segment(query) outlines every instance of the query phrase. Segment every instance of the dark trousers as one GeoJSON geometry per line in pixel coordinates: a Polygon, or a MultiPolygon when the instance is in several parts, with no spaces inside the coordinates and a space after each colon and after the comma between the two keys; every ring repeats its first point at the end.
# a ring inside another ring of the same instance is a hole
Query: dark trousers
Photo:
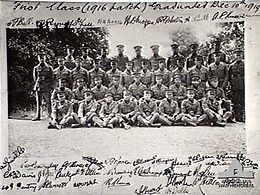
{"type": "Polygon", "coordinates": [[[42,101],[44,97],[44,101],[45,99],[48,115],[49,117],[51,114],[51,102],[50,97],[51,99],[51,95],[50,91],[36,91],[36,107],[37,105],[36,114],[36,118],[40,118],[41,117],[41,113],[42,101]]]}

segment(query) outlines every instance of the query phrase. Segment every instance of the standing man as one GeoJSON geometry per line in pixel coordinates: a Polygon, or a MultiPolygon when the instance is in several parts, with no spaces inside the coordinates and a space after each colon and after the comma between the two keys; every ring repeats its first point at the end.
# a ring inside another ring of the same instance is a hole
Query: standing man
{"type": "Polygon", "coordinates": [[[154,83],[152,83],[153,81],[153,73],[148,69],[149,65],[150,64],[148,60],[142,60],[142,70],[140,71],[141,75],[141,82],[148,88],[154,83]]]}
{"type": "Polygon", "coordinates": [[[149,58],[151,64],[149,65],[152,67],[149,67],[150,70],[154,72],[158,70],[159,68],[159,64],[162,59],[165,60],[166,60],[166,59],[159,55],[159,45],[152,45],[151,47],[153,55],[150,59],[149,58]]]}
{"type": "Polygon", "coordinates": [[[50,101],[51,96],[51,92],[53,85],[53,68],[46,63],[46,57],[45,53],[41,51],[38,55],[39,64],[34,67],[33,72],[33,79],[35,83],[34,88],[36,92],[36,103],[37,107],[36,112],[36,117],[31,120],[35,121],[40,120],[41,116],[41,107],[43,98],[45,99],[47,108],[48,116],[52,115],[51,114],[51,99],[50,101]]]}
{"type": "Polygon", "coordinates": [[[118,62],[116,58],[113,58],[111,61],[111,65],[112,69],[107,72],[109,83],[108,87],[111,83],[113,78],[113,76],[118,75],[120,78],[121,81],[122,72],[118,69],[118,62]]]}
{"type": "Polygon", "coordinates": [[[146,59],[141,55],[142,51],[142,46],[134,46],[135,54],[136,52],[136,57],[132,59],[133,65],[133,72],[139,72],[141,69],[141,63],[143,59],[146,59]]]}
{"type": "Polygon", "coordinates": [[[176,75],[180,75],[181,77],[181,81],[182,83],[186,88],[187,84],[187,71],[184,69],[185,59],[186,58],[180,57],[177,60],[177,68],[172,71],[172,80],[174,80],[174,76],[176,75]]]}
{"type": "Polygon", "coordinates": [[[208,65],[212,64],[214,61],[215,60],[214,56],[217,52],[220,57],[220,61],[224,63],[227,63],[226,54],[221,51],[221,42],[220,38],[216,38],[213,42],[213,52],[209,54],[208,59],[208,65]]]}
{"type": "Polygon", "coordinates": [[[243,58],[244,52],[241,50],[236,50],[235,53],[236,57],[235,62],[231,64],[229,71],[229,77],[231,86],[232,94],[232,101],[234,105],[235,117],[238,122],[244,122],[245,120],[245,90],[244,71],[244,66],[245,66],[243,58]]]}
{"type": "Polygon", "coordinates": [[[109,52],[107,47],[103,47],[101,50],[100,64],[100,68],[106,72],[111,69],[110,60],[107,56],[109,52]]]}
{"type": "MultiPolygon", "coordinates": [[[[70,80],[71,70],[70,70],[64,66],[64,64],[65,58],[62,56],[58,56],[57,58],[58,66],[55,70],[54,68],[53,74],[54,72],[54,81],[56,86],[58,85],[58,81],[60,77],[66,77],[68,81],[70,80]]],[[[67,83],[66,85],[67,87],[69,83],[67,83]]]]}
{"type": "Polygon", "coordinates": [[[108,86],[108,80],[107,73],[103,70],[100,68],[100,58],[96,59],[96,60],[94,64],[94,68],[89,71],[89,78],[88,87],[90,88],[94,86],[94,77],[97,75],[101,75],[102,79],[102,84],[106,86],[108,86]]]}
{"type": "Polygon", "coordinates": [[[190,86],[191,84],[191,79],[194,75],[198,75],[200,78],[200,83],[201,83],[200,85],[206,89],[206,83],[208,80],[208,68],[204,66],[203,65],[203,60],[202,56],[198,56],[194,58],[194,60],[195,66],[191,67],[187,75],[187,85],[190,86]]]}
{"type": "Polygon", "coordinates": [[[208,72],[209,78],[213,77],[214,76],[218,77],[219,81],[219,84],[221,88],[225,91],[228,83],[228,75],[229,75],[228,71],[228,67],[225,63],[221,62],[221,58],[222,54],[219,52],[218,52],[214,54],[214,61],[213,63],[209,65],[208,72]]]}
{"type": "Polygon", "coordinates": [[[175,44],[174,42],[171,46],[173,54],[172,55],[172,56],[169,57],[167,61],[167,70],[171,71],[171,72],[177,68],[177,59],[181,57],[185,59],[184,56],[179,53],[179,44],[175,42],[175,44]]]}
{"type": "Polygon", "coordinates": [[[122,74],[122,85],[126,88],[128,89],[130,85],[134,82],[134,78],[132,70],[133,66],[133,62],[129,61],[126,64],[126,69],[122,74]]]}
{"type": "Polygon", "coordinates": [[[76,65],[75,64],[74,56],[72,55],[74,55],[74,51],[75,51],[74,47],[69,46],[65,46],[67,47],[67,57],[66,55],[64,64],[69,70],[73,70],[71,69],[75,68],[76,65]]]}
{"type": "Polygon", "coordinates": [[[74,88],[78,87],[76,85],[76,79],[80,76],[81,76],[86,80],[84,81],[88,81],[88,71],[84,68],[82,66],[82,62],[83,62],[82,58],[78,56],[78,57],[75,58],[75,63],[76,67],[71,71],[71,77],[73,85],[73,89],[74,88]]]}
{"type": "Polygon", "coordinates": [[[82,62],[82,67],[86,69],[88,71],[92,69],[94,64],[94,60],[88,56],[89,54],[89,48],[85,47],[81,47],[82,56],[81,57],[83,61],[82,62]]]}
{"type": "Polygon", "coordinates": [[[187,59],[186,64],[186,68],[189,72],[190,68],[193,68],[191,67],[195,66],[195,58],[200,57],[202,58],[202,56],[198,55],[197,50],[198,50],[198,46],[200,46],[196,43],[194,43],[190,45],[190,47],[191,53],[187,59]]]}
{"type": "Polygon", "coordinates": [[[129,60],[128,56],[127,56],[123,54],[124,50],[124,47],[126,46],[122,45],[118,45],[116,46],[118,50],[118,55],[114,57],[117,59],[118,63],[118,69],[123,72],[123,70],[124,72],[126,68],[126,64],[129,60]]]}

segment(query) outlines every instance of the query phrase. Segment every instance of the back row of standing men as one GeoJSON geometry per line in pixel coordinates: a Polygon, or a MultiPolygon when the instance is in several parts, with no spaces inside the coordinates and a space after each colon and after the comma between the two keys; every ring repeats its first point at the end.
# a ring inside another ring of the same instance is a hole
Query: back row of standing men
{"type": "Polygon", "coordinates": [[[180,104],[186,97],[188,88],[192,87],[195,92],[195,99],[200,100],[205,97],[206,91],[206,87],[214,87],[219,94],[220,99],[226,98],[225,93],[228,85],[231,86],[232,96],[232,101],[234,105],[236,121],[244,121],[244,71],[243,50],[235,50],[236,60],[230,65],[226,65],[226,56],[221,50],[220,41],[214,41],[214,51],[208,55],[208,58],[197,53],[198,48],[198,44],[193,44],[190,46],[191,50],[191,54],[186,58],[178,52],[179,45],[175,43],[171,45],[173,53],[167,60],[159,55],[159,46],[155,45],[151,46],[153,55],[149,60],[142,56],[142,46],[135,46],[136,57],[129,61],[129,58],[123,54],[124,50],[124,45],[117,45],[119,54],[111,59],[107,58],[107,48],[103,48],[101,57],[94,60],[88,56],[88,48],[81,48],[82,56],[78,56],[74,58],[74,48],[70,47],[66,48],[68,53],[66,57],[61,56],[57,57],[58,67],[53,70],[52,67],[47,65],[45,61],[45,53],[39,53],[39,59],[40,63],[34,69],[34,75],[37,104],[37,115],[34,120],[40,120],[40,106],[42,98],[45,98],[47,104],[48,112],[51,112],[49,97],[53,102],[58,93],[66,88],[70,88],[77,93],[79,82],[84,82],[86,88],[91,89],[95,99],[99,101],[103,99],[108,91],[112,93],[114,101],[120,101],[123,97],[123,91],[126,89],[132,92],[133,97],[139,100],[146,89],[151,89],[154,98],[161,101],[165,96],[165,92],[170,89],[173,93],[173,98],[180,104]],[[213,83],[217,79],[217,87],[213,83]]]}

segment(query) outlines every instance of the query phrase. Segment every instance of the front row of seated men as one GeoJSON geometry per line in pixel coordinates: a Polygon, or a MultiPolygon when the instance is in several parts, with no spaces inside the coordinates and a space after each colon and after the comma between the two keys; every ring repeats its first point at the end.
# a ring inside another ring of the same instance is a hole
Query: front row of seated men
{"type": "Polygon", "coordinates": [[[104,127],[108,128],[121,127],[129,130],[132,126],[153,127],[161,127],[161,125],[169,126],[178,125],[187,125],[194,126],[201,125],[220,126],[224,127],[232,115],[229,103],[224,97],[224,93],[222,89],[218,87],[218,79],[213,77],[210,87],[201,95],[196,76],[192,80],[194,81],[192,86],[187,88],[183,88],[184,93],[179,95],[175,91],[180,89],[179,83],[179,77],[175,77],[175,84],[163,91],[163,96],[156,94],[157,91],[151,88],[145,88],[141,96],[135,92],[128,89],[122,88],[120,93],[116,93],[112,89],[113,85],[107,90],[100,90],[102,87],[97,76],[96,82],[96,86],[91,89],[85,87],[83,78],[79,77],[76,82],[77,86],[73,91],[66,87],[64,80],[61,78],[59,81],[59,87],[53,91],[51,100],[52,102],[52,108],[51,121],[48,128],[54,128],[61,129],[65,127],[104,127]]]}

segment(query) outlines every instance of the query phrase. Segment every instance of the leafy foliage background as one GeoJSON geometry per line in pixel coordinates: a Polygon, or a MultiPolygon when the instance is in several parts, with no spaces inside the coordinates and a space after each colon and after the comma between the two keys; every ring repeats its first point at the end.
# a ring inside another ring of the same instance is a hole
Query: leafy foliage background
{"type": "Polygon", "coordinates": [[[53,29],[45,28],[38,28],[36,29],[7,29],[7,53],[8,75],[8,104],[9,116],[13,113],[19,110],[23,110],[26,111],[34,109],[35,103],[34,92],[32,91],[33,87],[33,79],[32,75],[33,67],[38,64],[37,55],[39,50],[44,49],[47,55],[47,63],[53,66],[54,69],[57,65],[55,63],[57,56],[61,55],[66,56],[66,45],[72,46],[76,48],[75,55],[80,55],[79,47],[84,46],[90,48],[90,57],[95,58],[100,55],[101,47],[108,46],[107,36],[109,35],[106,28],[83,28],[79,29],[63,28],[57,28],[53,29]]]}

